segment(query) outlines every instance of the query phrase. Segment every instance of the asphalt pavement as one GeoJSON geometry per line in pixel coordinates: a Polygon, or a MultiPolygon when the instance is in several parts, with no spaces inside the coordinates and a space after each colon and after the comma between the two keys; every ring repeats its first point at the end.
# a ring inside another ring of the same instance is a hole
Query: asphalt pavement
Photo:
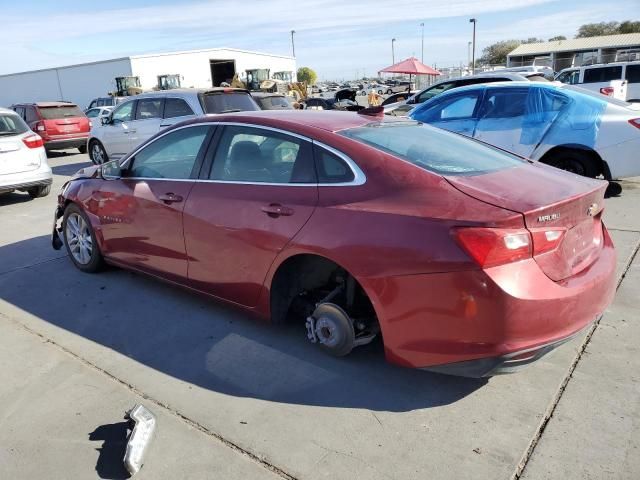
{"type": "Polygon", "coordinates": [[[489,479],[640,479],[638,448],[640,441],[640,254],[640,217],[636,211],[640,196],[640,179],[623,182],[623,195],[606,200],[605,220],[617,247],[619,288],[615,301],[595,327],[518,374],[479,380],[451,377],[387,365],[379,342],[357,349],[348,358],[330,358],[305,341],[304,326],[275,327],[255,322],[245,314],[179,288],[115,268],[91,276],[77,271],[63,252],[50,249],[50,234],[56,193],[67,177],[88,163],[87,156],[68,152],[49,159],[56,175],[51,196],[31,201],[26,194],[0,195],[0,478],[126,478],[121,463],[124,445],[123,413],[139,402],[158,415],[158,430],[139,478],[163,478],[408,479],[484,478],[489,479]]]}

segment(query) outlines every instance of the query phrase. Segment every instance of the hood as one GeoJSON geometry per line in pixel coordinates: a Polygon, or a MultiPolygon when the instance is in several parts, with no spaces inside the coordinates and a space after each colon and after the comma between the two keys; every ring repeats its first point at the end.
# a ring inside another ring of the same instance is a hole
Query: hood
{"type": "Polygon", "coordinates": [[[70,180],[86,179],[90,178],[94,178],[98,177],[100,169],[100,165],[93,165],[79,170],[72,176],[70,180]]]}

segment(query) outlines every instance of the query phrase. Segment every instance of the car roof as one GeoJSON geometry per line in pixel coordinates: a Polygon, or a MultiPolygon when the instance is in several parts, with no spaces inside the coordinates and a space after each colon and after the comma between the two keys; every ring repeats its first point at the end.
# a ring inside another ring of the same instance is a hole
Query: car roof
{"type": "Polygon", "coordinates": [[[264,110],[260,111],[253,111],[237,112],[226,114],[214,114],[197,117],[189,123],[202,123],[214,120],[218,122],[226,122],[241,121],[286,129],[294,132],[299,131],[301,127],[322,129],[331,132],[358,127],[371,123],[379,123],[380,121],[391,122],[398,121],[394,118],[383,118],[359,114],[355,112],[334,111],[298,110],[264,110]]]}
{"type": "Polygon", "coordinates": [[[62,101],[49,101],[45,102],[27,102],[17,103],[13,106],[33,106],[45,108],[49,107],[72,106],[76,106],[78,105],[72,102],[62,101]]]}
{"type": "Polygon", "coordinates": [[[194,95],[211,93],[222,92],[231,92],[229,91],[250,93],[247,89],[227,87],[212,87],[210,88],[182,88],[167,90],[160,90],[151,92],[147,92],[137,95],[129,97],[130,99],[143,98],[157,96],[165,96],[172,95],[185,97],[194,95]]]}
{"type": "Polygon", "coordinates": [[[10,109],[2,107],[0,107],[0,113],[5,113],[16,114],[16,112],[10,109]]]}

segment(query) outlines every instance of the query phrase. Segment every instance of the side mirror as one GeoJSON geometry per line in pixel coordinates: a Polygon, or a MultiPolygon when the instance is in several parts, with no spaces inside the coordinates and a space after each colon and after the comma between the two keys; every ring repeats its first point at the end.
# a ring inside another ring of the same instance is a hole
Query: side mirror
{"type": "Polygon", "coordinates": [[[112,122],[110,121],[112,120],[110,115],[108,115],[100,118],[101,123],[102,125],[106,125],[112,122]]]}
{"type": "Polygon", "coordinates": [[[103,164],[100,168],[100,177],[105,180],[114,180],[118,179],[122,177],[122,169],[120,165],[118,160],[114,160],[103,164]]]}

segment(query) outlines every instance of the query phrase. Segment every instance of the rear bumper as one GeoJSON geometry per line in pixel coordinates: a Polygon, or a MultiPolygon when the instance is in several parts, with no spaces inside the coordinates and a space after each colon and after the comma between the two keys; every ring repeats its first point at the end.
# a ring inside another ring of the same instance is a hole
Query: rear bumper
{"type": "Polygon", "coordinates": [[[609,234],[605,233],[602,251],[597,261],[580,273],[562,282],[553,282],[540,269],[533,259],[483,270],[392,277],[384,279],[364,279],[361,283],[372,299],[380,322],[387,358],[390,362],[405,366],[473,376],[480,376],[506,372],[535,361],[589,325],[603,312],[613,299],[616,283],[615,273],[616,255],[609,234]]]}
{"type": "Polygon", "coordinates": [[[46,140],[44,145],[46,150],[66,149],[71,148],[78,148],[87,144],[88,134],[82,137],[78,137],[59,139],[50,139],[46,140]]]}
{"type": "Polygon", "coordinates": [[[30,172],[26,172],[18,174],[6,175],[0,175],[0,193],[10,192],[16,190],[26,190],[33,187],[49,185],[52,183],[52,173],[50,168],[47,166],[30,172]]]}

